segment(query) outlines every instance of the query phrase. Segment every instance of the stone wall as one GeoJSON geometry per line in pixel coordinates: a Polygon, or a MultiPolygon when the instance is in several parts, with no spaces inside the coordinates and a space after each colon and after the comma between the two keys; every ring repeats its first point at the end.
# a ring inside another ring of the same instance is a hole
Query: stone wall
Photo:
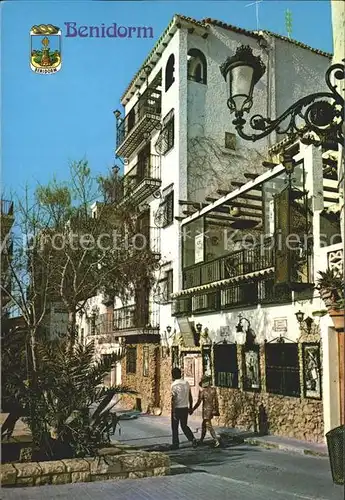
{"type": "Polygon", "coordinates": [[[266,393],[256,393],[243,391],[236,389],[218,388],[219,403],[220,409],[220,417],[214,420],[215,425],[239,428],[238,429],[260,431],[260,405],[262,405],[264,412],[264,420],[267,421],[267,431],[271,434],[319,443],[324,443],[323,418],[323,412],[322,401],[313,400],[275,395],[266,393]]]}
{"type": "Polygon", "coordinates": [[[171,375],[172,365],[172,361],[171,356],[166,355],[161,358],[160,369],[160,407],[163,414],[171,414],[171,387],[172,379],[171,375]]]}
{"type": "MultiPolygon", "coordinates": [[[[260,345],[260,358],[261,388],[259,392],[243,390],[242,353],[243,346],[238,344],[237,348],[239,372],[239,389],[217,388],[219,400],[220,417],[214,419],[214,424],[218,426],[232,427],[244,430],[249,430],[319,443],[324,443],[323,401],[302,397],[292,397],[272,394],[266,392],[265,370],[265,345],[260,345]]],[[[303,379],[302,350],[302,342],[320,342],[319,333],[316,329],[307,333],[301,329],[299,341],[300,377],[301,396],[304,394],[303,379]]],[[[161,385],[160,389],[163,413],[165,416],[170,414],[170,394],[171,376],[161,376],[161,385]]],[[[322,347],[321,349],[321,367],[322,365],[322,347]]],[[[162,373],[167,369],[162,366],[162,373]]]]}
{"type": "Polygon", "coordinates": [[[162,453],[156,452],[135,452],[123,453],[121,450],[120,454],[109,454],[93,458],[77,459],[69,459],[56,461],[21,463],[5,464],[1,466],[1,486],[8,487],[38,486],[48,484],[61,484],[83,482],[140,478],[146,477],[167,475],[170,470],[170,460],[168,456],[162,453]]]}
{"type": "Polygon", "coordinates": [[[127,386],[136,391],[137,395],[129,395],[125,396],[120,400],[124,408],[131,409],[136,407],[136,400],[140,398],[142,411],[151,413],[155,408],[159,406],[159,372],[160,348],[159,344],[142,343],[144,344],[129,344],[125,347],[137,347],[136,373],[127,373],[127,366],[126,355],[122,360],[121,372],[122,374],[122,385],[127,386]],[[148,368],[147,375],[144,375],[144,349],[148,350],[148,368]]]}

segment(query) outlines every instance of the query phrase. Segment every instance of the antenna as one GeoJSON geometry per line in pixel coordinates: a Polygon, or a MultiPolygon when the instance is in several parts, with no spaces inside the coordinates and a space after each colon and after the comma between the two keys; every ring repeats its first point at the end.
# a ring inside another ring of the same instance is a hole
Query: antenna
{"type": "Polygon", "coordinates": [[[263,0],[256,0],[256,1],[247,5],[246,6],[246,7],[254,5],[256,6],[256,15],[257,29],[259,32],[259,4],[263,2],[263,0]]]}
{"type": "Polygon", "coordinates": [[[291,38],[292,30],[292,13],[288,8],[285,12],[285,24],[288,37],[289,38],[291,38]]]}

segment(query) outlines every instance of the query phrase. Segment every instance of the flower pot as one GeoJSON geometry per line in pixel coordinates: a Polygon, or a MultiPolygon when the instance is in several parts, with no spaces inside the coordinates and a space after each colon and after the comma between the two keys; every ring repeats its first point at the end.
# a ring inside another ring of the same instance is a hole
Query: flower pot
{"type": "Polygon", "coordinates": [[[333,306],[334,302],[334,292],[333,292],[329,290],[320,290],[320,296],[321,298],[324,302],[327,308],[329,309],[333,306]]]}
{"type": "Polygon", "coordinates": [[[332,309],[329,311],[329,315],[331,316],[334,326],[337,331],[343,331],[344,329],[344,316],[345,312],[344,309],[334,310],[336,309],[332,309]]]}

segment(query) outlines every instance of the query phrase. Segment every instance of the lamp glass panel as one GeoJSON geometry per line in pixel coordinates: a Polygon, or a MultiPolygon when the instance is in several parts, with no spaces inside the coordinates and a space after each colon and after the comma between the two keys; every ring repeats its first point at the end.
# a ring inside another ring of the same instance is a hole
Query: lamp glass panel
{"type": "Polygon", "coordinates": [[[252,83],[254,70],[251,66],[245,65],[240,65],[235,67],[231,71],[231,85],[230,89],[232,98],[235,100],[236,96],[241,96],[242,99],[245,100],[249,97],[251,97],[253,87],[252,83]]]}

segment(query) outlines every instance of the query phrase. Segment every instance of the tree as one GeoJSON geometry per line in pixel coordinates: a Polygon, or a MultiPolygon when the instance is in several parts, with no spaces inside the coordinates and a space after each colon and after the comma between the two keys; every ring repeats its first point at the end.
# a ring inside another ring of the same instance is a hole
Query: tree
{"type": "Polygon", "coordinates": [[[38,333],[45,317],[49,300],[52,295],[51,281],[53,261],[53,253],[51,248],[46,247],[42,253],[34,243],[49,229],[48,222],[45,218],[37,199],[30,200],[29,191],[26,187],[24,197],[16,197],[15,204],[16,208],[15,221],[12,237],[3,242],[5,249],[2,254],[12,286],[7,288],[7,283],[1,283],[1,290],[9,296],[10,301],[9,305],[16,308],[22,317],[29,337],[30,355],[30,362],[35,373],[36,367],[36,358],[35,347],[38,333]],[[6,249],[9,245],[13,246],[12,250],[6,249]]]}
{"type": "Polygon", "coordinates": [[[118,179],[113,177],[94,179],[86,161],[71,164],[71,176],[69,184],[59,184],[55,181],[47,186],[40,187],[37,192],[37,197],[49,223],[49,230],[44,236],[43,255],[48,255],[52,252],[54,265],[50,277],[52,287],[65,306],[69,316],[68,330],[72,347],[76,334],[76,319],[78,311],[83,311],[88,300],[99,293],[104,293],[122,298],[126,296],[147,279],[151,280],[155,259],[144,236],[136,233],[137,211],[128,203],[118,204],[109,196],[113,194],[113,187],[118,184],[118,179]],[[93,213],[90,207],[94,204],[93,213]]]}

